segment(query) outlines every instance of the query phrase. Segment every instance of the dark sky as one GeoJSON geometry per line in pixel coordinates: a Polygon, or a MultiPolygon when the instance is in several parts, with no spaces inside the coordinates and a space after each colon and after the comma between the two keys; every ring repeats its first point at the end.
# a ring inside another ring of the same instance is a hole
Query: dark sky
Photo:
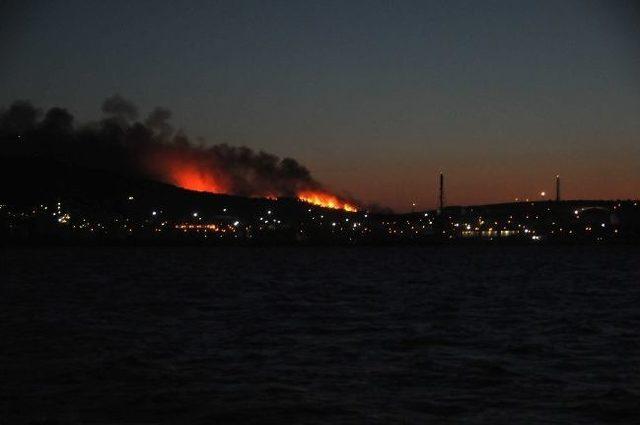
{"type": "Polygon", "coordinates": [[[174,111],[173,123],[209,143],[240,144],[295,158],[308,166],[319,180],[359,198],[407,211],[415,201],[420,209],[435,206],[438,171],[446,172],[448,202],[465,204],[538,197],[542,190],[552,192],[554,176],[561,173],[567,198],[638,198],[640,189],[640,15],[634,1],[551,0],[459,1],[183,1],[0,1],[0,104],[5,105],[16,99],[29,99],[41,107],[66,106],[82,121],[97,118],[102,99],[117,92],[133,100],[144,112],[159,104],[174,111]]]}

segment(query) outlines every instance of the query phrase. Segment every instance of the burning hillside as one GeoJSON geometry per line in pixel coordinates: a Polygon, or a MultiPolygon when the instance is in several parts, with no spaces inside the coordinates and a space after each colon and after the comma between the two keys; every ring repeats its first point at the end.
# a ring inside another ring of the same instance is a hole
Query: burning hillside
{"type": "Polygon", "coordinates": [[[19,154],[48,155],[81,165],[116,171],[122,174],[146,177],[191,190],[214,193],[266,198],[295,197],[305,202],[329,208],[357,211],[355,205],[331,193],[312,177],[308,169],[292,158],[280,158],[274,155],[244,147],[235,147],[224,144],[212,145],[194,144],[180,131],[175,131],[168,121],[172,115],[166,108],[155,108],[144,121],[138,121],[138,108],[118,95],[109,98],[102,104],[103,120],[79,127],[73,126],[73,116],[63,108],[51,108],[40,121],[41,111],[26,102],[16,102],[7,109],[0,112],[0,138],[16,142],[7,145],[19,154]]]}
{"type": "MultiPolygon", "coordinates": [[[[239,164],[237,160],[229,161],[229,155],[220,159],[220,148],[232,152],[239,149],[221,145],[211,148],[191,148],[187,149],[165,146],[153,152],[144,160],[145,169],[157,179],[190,190],[214,193],[230,194],[273,199],[280,197],[294,197],[311,204],[334,209],[341,209],[352,212],[358,211],[355,205],[340,198],[322,189],[320,185],[311,179],[305,169],[295,163],[290,163],[291,159],[280,159],[261,153],[257,157],[249,151],[241,155],[246,163],[242,168],[245,172],[233,175],[233,171],[240,171],[237,166],[235,170],[229,168],[228,163],[239,164]],[[260,167],[266,161],[271,164],[267,167],[260,167]],[[303,172],[291,172],[297,169],[303,172]]],[[[237,158],[238,151],[230,156],[237,158]]]]}
{"type": "Polygon", "coordinates": [[[328,208],[337,209],[342,209],[351,212],[356,212],[357,208],[354,204],[346,202],[334,195],[320,191],[312,191],[308,190],[297,193],[298,199],[308,203],[328,208]]]}

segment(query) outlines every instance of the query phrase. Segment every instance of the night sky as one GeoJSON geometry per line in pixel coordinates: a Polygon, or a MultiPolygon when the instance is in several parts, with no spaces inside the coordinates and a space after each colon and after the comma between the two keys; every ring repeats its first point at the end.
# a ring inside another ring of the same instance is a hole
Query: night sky
{"type": "Polygon", "coordinates": [[[173,123],[207,142],[243,145],[298,159],[331,188],[399,210],[433,207],[436,203],[437,174],[443,170],[447,177],[447,203],[458,204],[510,201],[519,198],[540,199],[540,191],[553,192],[555,174],[562,175],[565,198],[638,198],[640,191],[640,16],[633,1],[552,0],[510,1],[205,1],[201,2],[87,1],[0,1],[0,105],[27,98],[40,107],[65,106],[82,122],[97,118],[102,100],[116,92],[134,101],[144,113],[159,104],[174,111],[173,123]]]}

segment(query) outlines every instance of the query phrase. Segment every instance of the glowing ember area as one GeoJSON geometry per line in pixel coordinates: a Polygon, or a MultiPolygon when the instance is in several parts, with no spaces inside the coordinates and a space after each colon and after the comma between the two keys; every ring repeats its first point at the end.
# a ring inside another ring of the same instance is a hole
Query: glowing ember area
{"type": "Polygon", "coordinates": [[[328,193],[312,191],[303,191],[298,194],[298,199],[305,202],[327,208],[340,209],[351,212],[357,212],[357,208],[353,205],[348,203],[341,200],[337,197],[328,193]]]}
{"type": "Polygon", "coordinates": [[[217,164],[214,160],[199,156],[199,151],[194,152],[167,149],[154,152],[147,155],[143,164],[149,174],[163,181],[188,190],[213,193],[265,198],[271,200],[277,200],[280,196],[289,197],[293,193],[297,193],[297,198],[302,201],[326,208],[339,209],[351,212],[358,211],[355,205],[341,199],[337,196],[318,189],[298,189],[318,185],[309,177],[301,177],[291,176],[274,173],[265,176],[256,173],[260,168],[245,170],[217,164]]]}
{"type": "Polygon", "coordinates": [[[227,189],[226,184],[217,173],[212,172],[211,168],[204,164],[196,158],[190,157],[186,154],[180,154],[159,150],[148,155],[143,163],[144,167],[150,175],[164,182],[186,189],[195,191],[217,193],[226,193],[227,189]]]}
{"type": "Polygon", "coordinates": [[[223,192],[210,173],[204,172],[194,167],[184,166],[182,167],[175,167],[172,169],[169,177],[172,183],[182,188],[190,190],[217,193],[223,192]]]}

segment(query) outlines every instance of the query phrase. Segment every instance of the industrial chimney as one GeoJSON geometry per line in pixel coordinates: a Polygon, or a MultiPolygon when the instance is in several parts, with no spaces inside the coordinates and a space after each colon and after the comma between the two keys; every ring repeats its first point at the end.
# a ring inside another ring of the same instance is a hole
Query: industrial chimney
{"type": "Polygon", "coordinates": [[[440,173],[439,178],[439,209],[440,213],[442,213],[444,209],[445,198],[444,197],[444,177],[443,173],[440,173]]]}

